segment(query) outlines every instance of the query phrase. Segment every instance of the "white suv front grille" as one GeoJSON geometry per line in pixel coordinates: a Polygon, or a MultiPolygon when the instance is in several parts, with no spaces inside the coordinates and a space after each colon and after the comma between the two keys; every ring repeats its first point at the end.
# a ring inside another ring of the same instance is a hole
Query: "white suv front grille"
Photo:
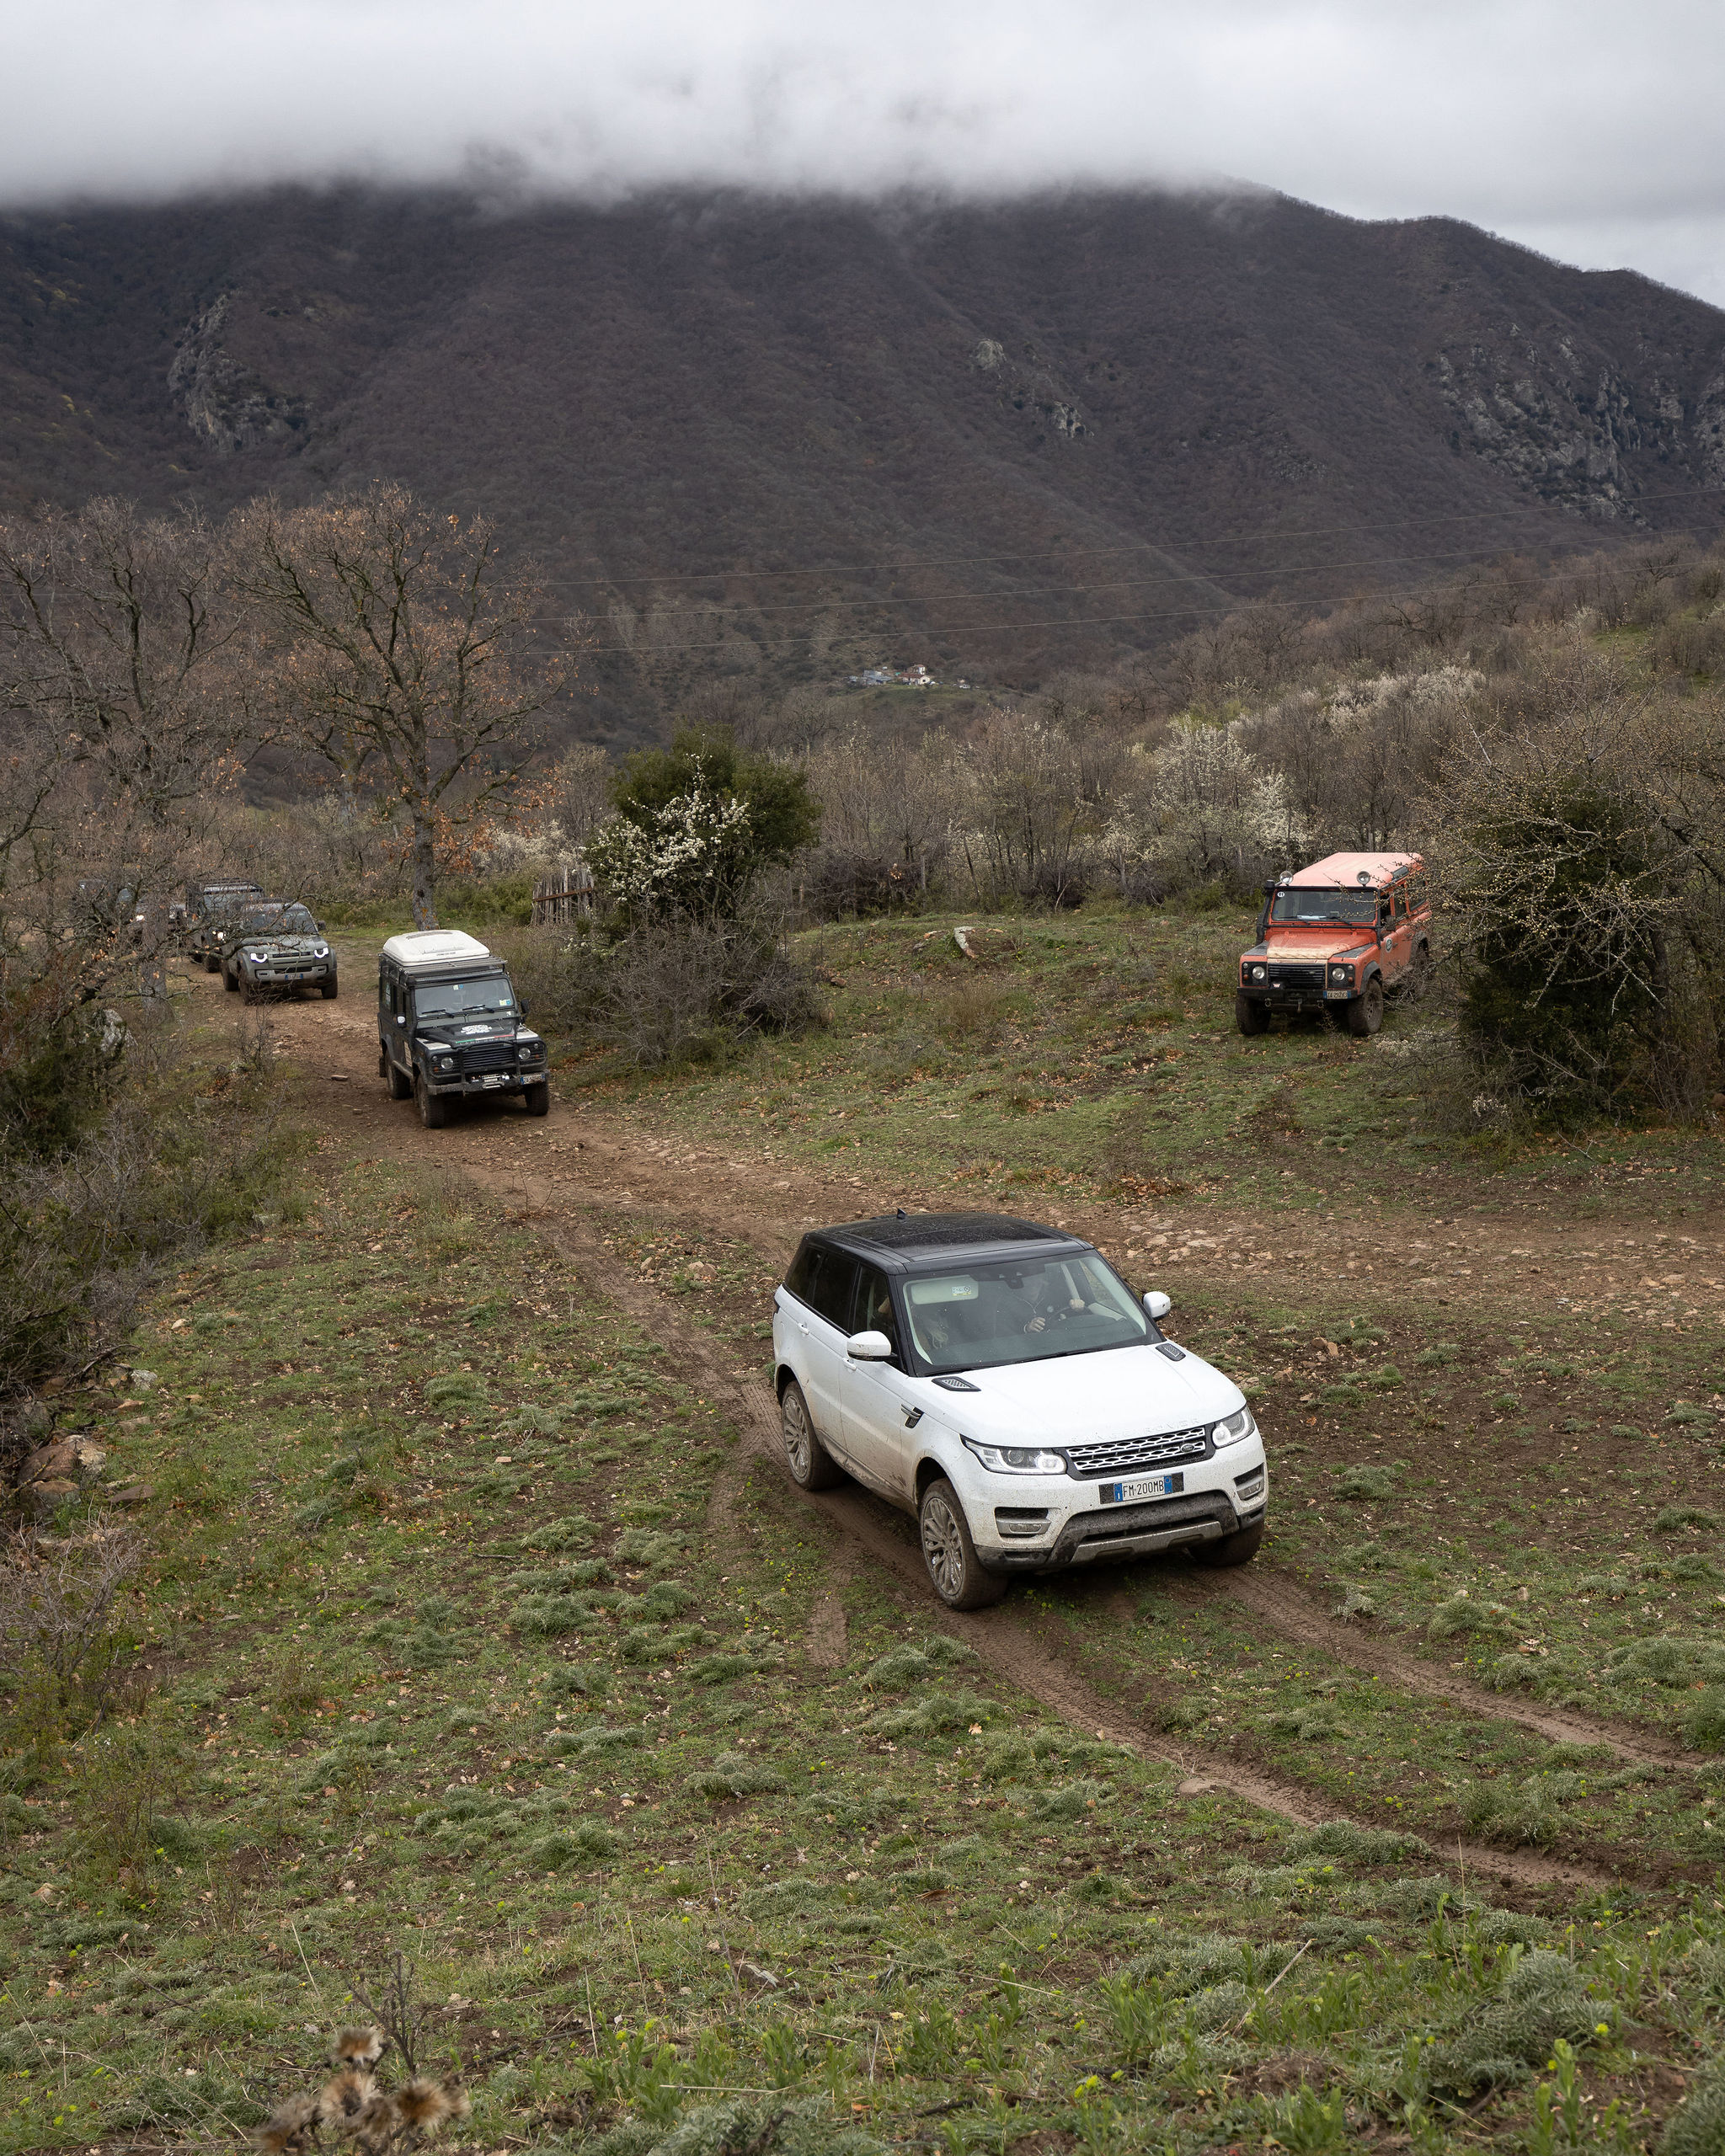
{"type": "Polygon", "coordinates": [[[1114,1476],[1143,1467],[1201,1457],[1209,1448],[1209,1424],[1176,1432],[1065,1448],[1069,1465],[1073,1475],[1086,1478],[1097,1476],[1114,1476]]]}

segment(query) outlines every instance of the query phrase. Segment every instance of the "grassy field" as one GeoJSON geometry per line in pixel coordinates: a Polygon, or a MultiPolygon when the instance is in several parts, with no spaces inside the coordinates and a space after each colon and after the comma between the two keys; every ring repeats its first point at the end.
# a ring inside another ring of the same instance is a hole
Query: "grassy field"
{"type": "MultiPolygon", "coordinates": [[[[1671,1131],[1525,1149],[1434,1131],[1402,1051],[1427,1016],[1399,1012],[1380,1047],[1301,1033],[1243,1043],[1223,1025],[1237,921],[1084,917],[994,924],[993,963],[975,968],[930,921],[823,933],[830,1028],[716,1069],[641,1081],[571,1063],[549,1126],[496,1117],[434,1136],[330,1085],[296,1033],[285,1075],[314,1142],[300,1199],[164,1289],[116,1380],[61,1396],[58,1420],[110,1449],[109,1481],[147,1482],[118,1713],[88,1730],[19,1699],[5,1798],[6,2147],[235,2146],[281,2097],[316,2084],[328,2036],[404,1954],[427,2018],[422,2060],[471,2091],[463,2146],[736,2156],[885,2147],[972,2151],[1650,2148],[1690,2091],[1680,2155],[1722,2145],[1725,1908],[1716,1853],[1725,1747],[1717,1480],[1715,1143],[1671,1131]],[[893,1202],[1000,1203],[1084,1225],[1135,1281],[1175,1289],[1178,1335],[1249,1383],[1269,1434],[1274,1491],[1260,1599],[1174,1560],[1035,1584],[964,1629],[793,1492],[714,1369],[761,1371],[766,1295],[801,1219],[893,1202]],[[1101,1738],[1013,1678],[1017,1639],[1110,1705],[1101,1738]],[[686,1164],[724,1159],[747,1170],[729,1187],[686,1164]],[[1230,1771],[1285,1796],[1247,1802],[1230,1771]]],[[[115,1516],[93,1503],[63,1513],[50,1540],[75,1544],[115,1516]]],[[[222,1000],[184,1006],[221,1053],[222,1000]]],[[[351,997],[371,946],[343,947],[351,997]]]]}

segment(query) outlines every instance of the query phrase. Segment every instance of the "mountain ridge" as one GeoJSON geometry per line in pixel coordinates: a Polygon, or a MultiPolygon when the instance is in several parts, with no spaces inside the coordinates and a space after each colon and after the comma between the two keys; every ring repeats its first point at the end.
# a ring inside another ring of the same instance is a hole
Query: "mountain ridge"
{"type": "Polygon", "coordinates": [[[545,568],[554,610],[587,616],[598,731],[649,728],[703,670],[824,680],[889,657],[1007,682],[1113,659],[1266,592],[1303,604],[1514,548],[1548,553],[1632,533],[1719,530],[1725,485],[1725,313],[1629,272],[1579,272],[1448,218],[1365,224],[1268,192],[1075,194],[998,204],[809,202],[677,194],[600,209],[541,202],[503,212],[457,195],[284,189],[233,198],[0,219],[0,507],[126,491],[153,503],[193,496],[216,511],[261,490],[296,500],[376,476],[400,478],[442,507],[487,512],[545,568]]]}

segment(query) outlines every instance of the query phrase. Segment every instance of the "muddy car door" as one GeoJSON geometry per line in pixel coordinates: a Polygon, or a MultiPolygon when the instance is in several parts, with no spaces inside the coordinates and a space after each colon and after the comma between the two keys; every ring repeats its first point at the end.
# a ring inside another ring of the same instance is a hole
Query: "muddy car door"
{"type": "Polygon", "coordinates": [[[798,1284],[794,1321],[802,1334],[804,1371],[809,1409],[823,1445],[848,1465],[850,1457],[842,1432],[842,1385],[860,1261],[848,1253],[828,1245],[816,1245],[808,1251],[809,1265],[798,1284]]]}
{"type": "Polygon", "coordinates": [[[1381,947],[1383,970],[1386,985],[1393,985],[1405,975],[1412,963],[1413,937],[1407,902],[1407,889],[1405,882],[1396,884],[1381,901],[1381,947]],[[1387,909],[1387,920],[1382,919],[1383,910],[1387,909]]]}
{"type": "Polygon", "coordinates": [[[914,1449],[905,1417],[917,1408],[915,1391],[903,1364],[900,1330],[887,1276],[875,1267],[862,1266],[852,1331],[883,1332],[893,1345],[893,1358],[887,1361],[861,1360],[846,1355],[841,1377],[844,1446],[859,1476],[888,1495],[901,1500],[909,1492],[909,1465],[914,1449]]]}

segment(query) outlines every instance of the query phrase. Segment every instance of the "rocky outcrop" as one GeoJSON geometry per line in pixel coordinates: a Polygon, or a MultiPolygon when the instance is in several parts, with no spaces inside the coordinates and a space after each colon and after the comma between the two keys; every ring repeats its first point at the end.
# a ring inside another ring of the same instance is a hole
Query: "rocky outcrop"
{"type": "Polygon", "coordinates": [[[237,360],[227,351],[221,337],[234,295],[223,292],[182,332],[168,376],[168,386],[191,430],[216,450],[232,454],[267,442],[289,440],[307,429],[310,415],[307,400],[275,391],[253,369],[237,360]]]}
{"type": "Polygon", "coordinates": [[[21,1502],[37,1511],[51,1511],[62,1501],[102,1476],[106,1464],[106,1451],[85,1436],[73,1434],[56,1438],[36,1448],[25,1458],[19,1472],[17,1487],[21,1502]]]}
{"type": "Polygon", "coordinates": [[[1042,440],[1050,433],[1071,442],[1085,438],[1089,430],[1081,406],[1039,352],[1028,343],[1016,356],[998,339],[984,336],[969,355],[972,368],[994,382],[997,408],[1026,415],[1040,431],[1042,440]]]}
{"type": "Polygon", "coordinates": [[[1567,335],[1543,346],[1511,323],[1501,341],[1446,349],[1428,364],[1428,373],[1455,419],[1451,446],[1480,457],[1555,506],[1608,520],[1642,522],[1635,498],[1640,484],[1627,466],[1653,459],[1676,483],[1686,479],[1705,483],[1725,477],[1725,375],[1716,376],[1692,406],[1653,369],[1637,383],[1607,359],[1582,356],[1567,335]]]}

